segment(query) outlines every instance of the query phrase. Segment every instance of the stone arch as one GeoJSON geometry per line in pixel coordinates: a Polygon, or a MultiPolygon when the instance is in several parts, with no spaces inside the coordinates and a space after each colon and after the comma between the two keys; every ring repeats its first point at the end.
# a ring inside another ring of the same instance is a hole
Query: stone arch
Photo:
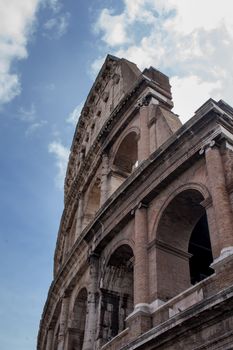
{"type": "Polygon", "coordinates": [[[130,175],[134,169],[135,165],[138,160],[138,137],[139,133],[137,128],[131,128],[120,138],[118,142],[117,147],[112,158],[112,167],[117,171],[123,176],[126,177],[130,175]]]}
{"type": "Polygon", "coordinates": [[[134,254],[132,248],[127,244],[122,244],[117,246],[117,247],[108,257],[101,281],[101,304],[100,327],[100,337],[102,340],[102,344],[104,344],[120,332],[125,329],[125,320],[129,314],[133,311],[133,264],[134,254]]]}
{"type": "Polygon", "coordinates": [[[140,134],[140,130],[139,128],[135,126],[131,126],[124,131],[122,133],[119,137],[114,147],[111,152],[110,161],[110,166],[112,165],[116,155],[122,142],[127,136],[127,135],[131,133],[135,133],[138,141],[140,134]]]}
{"type": "Polygon", "coordinates": [[[79,291],[75,299],[73,306],[71,318],[71,326],[69,329],[70,333],[68,350],[82,350],[84,339],[86,321],[87,307],[87,289],[84,287],[79,290],[79,291]]]}
{"type": "Polygon", "coordinates": [[[132,240],[126,239],[123,239],[119,240],[112,245],[110,249],[107,250],[107,247],[106,248],[107,251],[105,257],[104,256],[103,267],[103,271],[105,270],[112,255],[120,246],[127,245],[131,248],[132,251],[134,251],[134,242],[132,240]]]}
{"type": "Polygon", "coordinates": [[[85,227],[91,222],[95,215],[98,210],[99,210],[100,206],[101,193],[100,186],[100,179],[97,177],[91,187],[87,196],[87,199],[86,204],[84,209],[83,220],[83,228],[85,227]]]}
{"type": "Polygon", "coordinates": [[[119,138],[117,143],[110,153],[109,164],[111,172],[109,178],[109,193],[112,194],[125,180],[133,171],[137,165],[138,157],[138,139],[139,131],[137,127],[133,127],[126,130],[119,138]]]}
{"type": "Polygon", "coordinates": [[[199,191],[202,195],[203,197],[203,201],[211,198],[210,195],[209,191],[205,185],[203,184],[202,184],[191,182],[192,183],[183,184],[172,190],[172,191],[168,196],[163,203],[160,208],[157,216],[153,225],[153,229],[152,230],[155,234],[155,236],[157,232],[157,228],[161,217],[165,209],[174,198],[180,193],[186,190],[195,190],[199,191]]]}
{"type": "Polygon", "coordinates": [[[163,301],[168,300],[191,286],[193,276],[193,272],[197,267],[195,263],[191,266],[190,262],[193,254],[201,254],[204,250],[208,251],[208,260],[205,262],[208,266],[201,267],[206,271],[207,276],[203,276],[203,278],[197,279],[194,283],[198,282],[205,277],[209,276],[214,271],[208,267],[213,260],[205,209],[201,204],[205,198],[204,195],[208,197],[208,192],[204,190],[204,186],[194,185],[184,185],[176,190],[165,203],[159,216],[156,229],[156,274],[157,298],[163,301]],[[199,246],[199,250],[192,249],[194,245],[199,246]]]}
{"type": "Polygon", "coordinates": [[[80,282],[79,285],[77,285],[72,289],[72,285],[70,285],[70,290],[72,290],[72,295],[70,302],[69,310],[71,315],[71,320],[73,316],[72,315],[75,305],[75,301],[76,301],[79,295],[82,290],[88,290],[87,286],[85,282],[79,281],[80,282]]]}

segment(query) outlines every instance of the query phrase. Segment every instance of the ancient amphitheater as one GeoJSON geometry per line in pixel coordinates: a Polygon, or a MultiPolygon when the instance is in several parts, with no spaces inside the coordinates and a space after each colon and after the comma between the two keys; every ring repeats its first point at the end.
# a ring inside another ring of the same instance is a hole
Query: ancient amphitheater
{"type": "Polygon", "coordinates": [[[64,205],[54,258],[54,276],[43,311],[38,337],[38,350],[95,350],[158,349],[162,350],[221,349],[233,349],[233,213],[233,109],[222,100],[217,102],[211,99],[201,106],[187,123],[182,125],[177,115],[172,112],[173,104],[168,76],[151,67],[141,72],[134,63],[108,55],[86,100],[73,139],[65,182],[64,205]]]}

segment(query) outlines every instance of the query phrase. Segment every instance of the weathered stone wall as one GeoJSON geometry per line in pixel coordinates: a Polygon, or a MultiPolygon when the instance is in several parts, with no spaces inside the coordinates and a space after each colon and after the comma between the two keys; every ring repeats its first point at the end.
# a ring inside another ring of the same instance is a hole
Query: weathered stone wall
{"type": "Polygon", "coordinates": [[[108,57],[88,97],[74,139],[67,174],[65,192],[65,207],[61,222],[55,255],[55,275],[43,313],[38,338],[38,350],[67,350],[172,349],[193,349],[194,342],[197,349],[225,349],[231,341],[233,285],[232,263],[233,241],[233,173],[233,160],[231,142],[233,130],[229,106],[225,109],[224,102],[207,101],[189,122],[181,126],[178,117],[171,112],[172,106],[169,79],[151,67],[142,73],[129,61],[108,57]],[[194,255],[206,251],[208,268],[204,273],[198,264],[195,268],[200,276],[196,284],[192,285],[190,244],[197,245],[194,255]],[[203,217],[208,217],[202,232],[197,226],[203,217]],[[196,229],[198,234],[196,240],[191,240],[196,229]],[[209,244],[203,236],[211,240],[209,244]],[[221,115],[215,112],[221,109],[221,115]]]}

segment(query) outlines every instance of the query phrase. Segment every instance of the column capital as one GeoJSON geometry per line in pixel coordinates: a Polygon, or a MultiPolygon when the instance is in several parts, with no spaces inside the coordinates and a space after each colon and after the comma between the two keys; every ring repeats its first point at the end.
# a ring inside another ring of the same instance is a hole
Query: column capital
{"type": "Polygon", "coordinates": [[[141,202],[137,203],[136,205],[130,212],[131,215],[134,216],[136,211],[138,210],[136,209],[147,209],[148,207],[149,206],[145,203],[141,202]]]}
{"type": "Polygon", "coordinates": [[[98,260],[100,256],[99,254],[94,252],[90,252],[88,256],[88,263],[90,264],[94,261],[98,260]]]}
{"type": "Polygon", "coordinates": [[[215,140],[211,140],[207,142],[206,142],[201,148],[199,152],[200,155],[204,154],[204,153],[215,146],[217,146],[217,144],[215,140]]]}
{"type": "Polygon", "coordinates": [[[136,209],[142,209],[140,208],[147,209],[148,208],[148,204],[144,203],[145,202],[141,202],[137,205],[136,209]]]}

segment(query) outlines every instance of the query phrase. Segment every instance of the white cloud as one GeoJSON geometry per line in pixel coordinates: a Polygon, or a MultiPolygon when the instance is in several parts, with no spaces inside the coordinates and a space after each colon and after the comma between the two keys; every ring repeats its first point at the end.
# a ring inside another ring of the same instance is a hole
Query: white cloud
{"type": "Polygon", "coordinates": [[[84,103],[83,100],[79,105],[74,108],[74,109],[70,114],[66,120],[69,123],[75,126],[76,126],[77,123],[81,113],[84,103]]]}
{"type": "Polygon", "coordinates": [[[45,1],[45,5],[46,5],[52,9],[54,13],[55,12],[56,13],[60,11],[62,6],[60,0],[43,0],[45,1]]]}
{"type": "Polygon", "coordinates": [[[26,133],[25,131],[26,136],[30,136],[31,135],[35,133],[33,132],[35,132],[42,127],[47,124],[47,121],[45,120],[40,120],[42,121],[35,122],[30,125],[29,126],[26,131],[26,133]]]}
{"type": "Polygon", "coordinates": [[[232,32],[232,12],[233,6],[231,1],[225,0],[220,1],[206,0],[193,0],[189,1],[185,0],[167,0],[166,5],[167,9],[172,8],[177,11],[177,15],[170,21],[168,21],[168,27],[174,28],[179,31],[185,33],[190,33],[194,30],[198,28],[203,28],[206,30],[211,30],[219,26],[224,23],[228,29],[232,32]]]}
{"type": "Polygon", "coordinates": [[[32,103],[28,109],[24,107],[20,107],[19,110],[19,118],[20,120],[25,122],[29,122],[29,123],[35,120],[36,118],[36,109],[34,104],[32,103]]]}
{"type": "Polygon", "coordinates": [[[27,43],[33,30],[33,26],[35,22],[35,17],[39,2],[39,0],[14,0],[8,1],[0,0],[0,104],[8,102],[21,92],[19,76],[11,71],[12,62],[16,59],[23,59],[27,57],[27,48],[26,50],[27,43]]]}
{"type": "Polygon", "coordinates": [[[20,106],[19,111],[17,117],[17,118],[24,123],[25,123],[26,126],[25,135],[28,136],[32,135],[33,133],[48,123],[47,122],[46,120],[38,119],[37,114],[36,108],[34,104],[32,103],[29,108],[21,107],[20,106]]]}
{"type": "Polygon", "coordinates": [[[64,182],[69,154],[70,153],[69,149],[64,146],[60,141],[55,141],[50,143],[48,147],[49,153],[51,153],[55,156],[56,160],[56,165],[58,172],[55,179],[55,183],[57,187],[61,190],[63,190],[64,182]]]}
{"type": "Polygon", "coordinates": [[[70,15],[68,12],[55,17],[50,19],[46,22],[44,24],[45,34],[48,38],[53,39],[58,39],[63,36],[66,32],[68,28],[70,15]]]}
{"type": "Polygon", "coordinates": [[[128,40],[126,32],[126,16],[124,13],[121,15],[112,15],[111,11],[107,9],[104,9],[101,13],[97,23],[96,24],[96,29],[98,33],[99,31],[103,32],[103,38],[102,38],[109,46],[113,46],[123,44],[127,42],[128,40]]]}
{"type": "MultiPolygon", "coordinates": [[[[216,99],[220,97],[225,99],[233,105],[233,97],[231,92],[233,88],[233,67],[232,63],[233,41],[233,19],[232,15],[233,5],[231,1],[223,0],[221,2],[209,0],[133,0],[123,0],[124,6],[122,13],[117,13],[110,9],[103,9],[95,25],[102,40],[106,45],[106,51],[111,47],[112,53],[120,57],[124,57],[136,63],[142,69],[151,65],[170,75],[173,86],[174,101],[176,108],[176,112],[181,115],[183,120],[187,120],[187,115],[191,116],[200,105],[211,96],[216,99]]],[[[98,58],[92,65],[93,70],[98,69],[102,58],[98,58]]]]}
{"type": "Polygon", "coordinates": [[[173,92],[173,97],[175,104],[174,112],[178,114],[181,109],[182,111],[182,121],[184,122],[188,120],[189,118],[193,116],[193,112],[199,108],[201,104],[202,104],[210,97],[212,92],[216,88],[221,88],[221,81],[211,82],[203,82],[196,76],[192,76],[194,75],[182,78],[176,76],[171,79],[172,90],[173,92]]]}
{"type": "Polygon", "coordinates": [[[52,36],[58,38],[62,36],[67,30],[70,13],[60,13],[62,6],[60,0],[9,0],[11,1],[0,0],[0,105],[8,102],[21,93],[20,75],[12,71],[12,65],[14,61],[24,59],[28,57],[27,46],[28,42],[35,28],[37,10],[41,4],[50,8],[56,16],[45,23],[48,35],[52,36]]]}

